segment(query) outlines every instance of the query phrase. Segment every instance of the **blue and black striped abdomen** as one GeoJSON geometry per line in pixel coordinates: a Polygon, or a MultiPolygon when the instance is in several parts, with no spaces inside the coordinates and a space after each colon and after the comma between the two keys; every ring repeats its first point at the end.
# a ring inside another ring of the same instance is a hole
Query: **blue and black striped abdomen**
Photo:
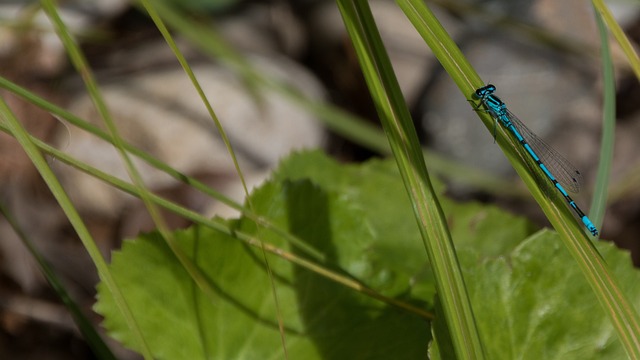
{"type": "Polygon", "coordinates": [[[568,194],[563,185],[573,192],[578,192],[580,188],[581,174],[565,158],[539,138],[530,130],[514,115],[508,110],[505,103],[494,94],[496,87],[490,84],[476,90],[473,97],[479,100],[481,104],[476,107],[477,111],[481,107],[512,134],[530,157],[542,171],[547,179],[562,195],[593,236],[598,236],[598,230],[591,221],[568,194]]]}

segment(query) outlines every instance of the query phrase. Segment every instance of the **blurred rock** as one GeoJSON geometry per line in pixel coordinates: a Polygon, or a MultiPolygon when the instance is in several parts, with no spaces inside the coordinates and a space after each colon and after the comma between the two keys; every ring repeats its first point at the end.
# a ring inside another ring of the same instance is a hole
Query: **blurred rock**
{"type": "MultiPolygon", "coordinates": [[[[0,58],[15,57],[21,60],[24,66],[28,66],[33,76],[51,76],[60,72],[67,63],[67,54],[51,22],[44,12],[40,9],[34,12],[36,8],[26,2],[15,2],[6,4],[0,4],[0,21],[20,24],[20,26],[6,26],[0,27],[0,58]],[[27,47],[29,54],[24,54],[27,47]]],[[[105,0],[97,2],[77,1],[67,1],[58,8],[59,15],[72,34],[81,34],[90,32],[97,23],[96,19],[103,21],[120,13],[129,5],[130,0],[105,0]]]]}
{"type": "MultiPolygon", "coordinates": [[[[434,57],[422,38],[404,14],[397,4],[391,1],[379,0],[368,1],[370,6],[402,91],[408,104],[414,103],[418,98],[426,80],[430,67],[437,64],[434,57]]],[[[334,2],[325,2],[314,12],[310,26],[315,35],[324,38],[323,43],[342,43],[349,40],[339,11],[334,2]]]]}
{"type": "MultiPolygon", "coordinates": [[[[454,38],[461,46],[463,52],[484,81],[496,85],[497,94],[524,123],[543,139],[562,153],[589,178],[589,166],[596,166],[597,147],[588,145],[597,141],[599,114],[592,106],[598,102],[596,87],[598,63],[584,62],[584,57],[552,48],[539,39],[535,39],[504,24],[483,23],[458,38],[454,38]],[[584,116],[584,112],[575,110],[586,107],[595,110],[584,116]]],[[[429,145],[438,151],[467,165],[474,166],[501,176],[513,174],[513,170],[498,147],[494,143],[492,129],[488,130],[473,112],[465,98],[445,74],[433,81],[433,85],[424,96],[423,126],[430,140],[429,145]]],[[[505,14],[511,20],[521,20],[536,24],[561,40],[596,46],[593,41],[598,39],[590,5],[573,0],[565,2],[541,1],[531,3],[493,1],[492,14],[505,14]]]]}
{"type": "MultiPolygon", "coordinates": [[[[101,90],[120,133],[125,139],[184,173],[207,178],[224,188],[238,181],[235,168],[211,118],[193,86],[181,68],[139,74],[113,80],[101,86],[101,90]]],[[[245,176],[252,179],[254,173],[267,174],[263,171],[276,165],[279,159],[295,149],[314,148],[322,145],[323,133],[321,125],[308,113],[281,95],[262,87],[255,92],[250,91],[240,78],[223,67],[211,64],[194,66],[195,74],[230,140],[245,176]]],[[[57,171],[66,188],[73,189],[70,195],[78,209],[84,212],[113,219],[118,218],[131,201],[132,197],[103,184],[95,179],[63,166],[57,166],[57,171]]],[[[120,157],[112,145],[72,126],[69,134],[62,132],[60,136],[60,146],[73,157],[93,165],[114,176],[130,181],[120,157]]],[[[283,82],[309,97],[321,101],[324,91],[314,78],[296,65],[281,58],[275,60],[255,56],[249,61],[259,72],[283,82]]],[[[147,186],[156,191],[164,191],[180,185],[178,181],[135,158],[134,162],[147,186]]],[[[71,104],[71,111],[94,124],[101,124],[89,98],[83,94],[71,104]]],[[[128,224],[129,233],[137,226],[128,224]]],[[[238,202],[243,197],[235,197],[238,202]]]]}
{"type": "Polygon", "coordinates": [[[222,37],[237,50],[266,55],[284,55],[290,58],[298,58],[307,44],[306,34],[301,23],[293,13],[287,2],[275,1],[277,2],[255,2],[243,7],[242,11],[215,19],[214,25],[222,37]]]}

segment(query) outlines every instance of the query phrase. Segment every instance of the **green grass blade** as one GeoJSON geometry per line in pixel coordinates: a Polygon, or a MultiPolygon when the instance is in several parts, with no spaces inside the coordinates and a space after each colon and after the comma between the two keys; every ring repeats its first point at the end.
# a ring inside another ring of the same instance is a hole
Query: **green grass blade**
{"type": "Polygon", "coordinates": [[[124,163],[130,177],[136,185],[140,187],[143,201],[156,225],[161,229],[165,229],[168,234],[167,226],[153,205],[147,201],[149,192],[142,180],[140,174],[133,164],[124,147],[124,142],[117,129],[106,104],[101,94],[97,83],[88,64],[86,59],[62,20],[52,0],[43,0],[41,3],[45,12],[53,24],[60,40],[63,44],[72,63],[82,78],[89,95],[100,117],[107,128],[112,138],[114,147],[115,147],[124,163]]]}
{"type": "MultiPolygon", "coordinates": [[[[566,246],[578,264],[607,314],[611,319],[631,358],[640,358],[640,320],[636,311],[626,296],[620,289],[617,281],[596,249],[588,239],[582,226],[576,222],[563,200],[558,197],[548,198],[538,186],[534,176],[528,169],[532,168],[538,171],[536,166],[526,165],[531,161],[527,155],[520,150],[514,139],[507,134],[502,127],[498,126],[497,142],[527,186],[549,220],[560,235],[566,246]]],[[[477,76],[458,49],[426,6],[421,0],[396,0],[423,37],[445,69],[468,99],[473,91],[469,86],[472,82],[476,87],[477,76]]],[[[489,130],[493,128],[493,122],[487,114],[478,113],[489,130]]]]}
{"type": "Polygon", "coordinates": [[[47,281],[62,301],[69,312],[83,337],[97,358],[107,360],[115,360],[116,358],[109,348],[102,339],[89,319],[83,313],[67,291],[62,283],[49,263],[41,254],[37,248],[22,229],[16,220],[9,212],[3,204],[0,204],[0,212],[36,261],[47,281]]]}
{"type": "Polygon", "coordinates": [[[611,168],[613,160],[613,153],[615,141],[615,127],[616,123],[615,102],[615,77],[613,64],[608,39],[608,32],[600,14],[596,11],[595,18],[597,23],[600,36],[601,46],[601,57],[604,89],[603,110],[603,129],[601,139],[601,145],[595,189],[590,209],[590,218],[598,229],[602,229],[606,207],[611,168]]]}
{"type": "MultiPolygon", "coordinates": [[[[174,169],[165,163],[129,143],[124,142],[124,148],[131,154],[137,157],[153,167],[164,172],[177,180],[198,190],[208,196],[223,203],[228,206],[239,211],[257,224],[273,231],[282,236],[307,254],[315,259],[323,261],[325,257],[318,251],[286,231],[273,225],[269,220],[257,215],[249,209],[216,191],[198,180],[174,169]]],[[[59,118],[92,134],[105,141],[113,143],[112,137],[101,129],[85,121],[63,109],[45,100],[23,88],[12,83],[4,78],[0,77],[0,87],[8,90],[59,118]]],[[[94,177],[99,177],[99,173],[85,167],[83,163],[47,147],[40,147],[56,158],[64,158],[66,163],[94,177]]],[[[4,126],[0,125],[0,130],[10,133],[4,126]]],[[[37,139],[32,139],[39,147],[40,145],[37,139]]],[[[111,185],[115,184],[106,181],[111,185]]]]}
{"type": "MultiPolygon", "coordinates": [[[[188,76],[206,108],[232,159],[238,176],[241,182],[247,201],[248,207],[253,210],[246,181],[228,137],[224,129],[212,107],[200,84],[184,56],[178,48],[167,28],[157,12],[149,0],[142,0],[142,3],[147,12],[154,22],[183,68],[185,72],[188,76]]],[[[282,346],[285,359],[289,359],[283,321],[274,279],[264,246],[262,246],[263,263],[265,264],[270,282],[275,305],[282,346]]]]}
{"type": "Polygon", "coordinates": [[[308,99],[298,91],[280,82],[267,77],[256,70],[236,51],[228,44],[208,25],[199,24],[189,20],[177,10],[171,9],[159,2],[154,3],[155,9],[164,21],[204,52],[221,61],[242,76],[247,83],[265,87],[270,90],[282,94],[313,113],[325,122],[331,129],[356,142],[382,153],[389,153],[389,147],[385,137],[376,127],[359,118],[340,109],[308,99]]]}
{"type": "Polygon", "coordinates": [[[415,215],[431,265],[435,274],[438,297],[442,304],[444,319],[451,331],[452,343],[459,358],[468,359],[484,359],[483,351],[471,307],[445,218],[427,172],[416,132],[409,113],[374,21],[369,7],[366,1],[338,1],[338,3],[346,27],[353,43],[380,118],[413,205],[415,215]]]}
{"type": "Polygon", "coordinates": [[[51,0],[42,0],[43,8],[53,24],[73,64],[82,77],[89,94],[101,118],[108,129],[115,147],[124,163],[128,173],[133,182],[140,192],[140,197],[158,230],[182,265],[202,291],[212,300],[217,298],[215,287],[204,275],[193,261],[180,249],[159,210],[152,200],[152,194],[146,186],[125,149],[124,142],[117,129],[105,102],[101,95],[97,84],[84,56],[70,34],[67,28],[61,19],[54,5],[51,0]]]}
{"type": "MultiPolygon", "coordinates": [[[[379,128],[363,119],[334,106],[310,99],[300,92],[255,70],[247,61],[215,32],[210,25],[201,25],[188,18],[178,10],[171,9],[159,2],[153,2],[155,9],[161,18],[169,25],[205,53],[226,64],[243,78],[245,84],[249,84],[253,87],[259,86],[285,96],[294,103],[318,117],[329,129],[358,144],[383,154],[390,154],[390,149],[385,135],[379,128]]],[[[454,163],[450,160],[431,152],[425,152],[425,156],[430,163],[434,174],[450,178],[459,183],[465,184],[491,192],[499,189],[508,195],[523,196],[523,191],[508,185],[507,181],[495,175],[454,163]],[[454,176],[463,171],[470,175],[462,178],[454,176]]]]}
{"type": "Polygon", "coordinates": [[[616,39],[626,56],[627,60],[638,80],[640,80],[640,60],[629,40],[615,19],[613,15],[605,4],[603,0],[591,0],[596,10],[602,17],[602,19],[610,30],[612,34],[616,39]]]}
{"type": "Polygon", "coordinates": [[[231,157],[243,187],[246,197],[249,193],[245,179],[241,170],[235,153],[232,147],[228,137],[213,108],[205,93],[196,77],[186,59],[179,49],[161,18],[149,0],[141,0],[142,4],[169,46],[191,81],[207,110],[231,157]]]}
{"type": "MultiPolygon", "coordinates": [[[[615,75],[609,47],[608,34],[604,22],[606,21],[621,45],[625,47],[624,42],[628,41],[620,29],[610,16],[604,4],[597,1],[602,7],[596,11],[595,16],[600,36],[603,73],[604,92],[603,109],[603,130],[601,143],[600,158],[596,183],[596,188],[592,202],[591,209],[593,215],[592,219],[599,228],[603,223],[607,200],[607,194],[613,157],[616,118],[615,109],[615,75]]],[[[606,290],[612,301],[600,300],[611,317],[619,335],[620,340],[630,358],[640,358],[640,321],[637,312],[622,293],[619,292],[615,282],[602,284],[608,286],[606,290]]],[[[640,80],[640,67],[638,61],[637,54],[625,50],[630,62],[640,80]]]]}
{"type": "Polygon", "coordinates": [[[60,205],[96,266],[99,276],[113,294],[119,308],[136,338],[143,355],[147,360],[152,358],[145,340],[118,287],[111,275],[107,267],[106,263],[83,221],[74,207],[71,201],[48,164],[31,139],[28,133],[21,125],[4,101],[0,98],[0,114],[4,119],[5,123],[11,134],[15,137],[29,157],[47,185],[60,205]]]}
{"type": "MultiPolygon", "coordinates": [[[[433,14],[421,0],[397,0],[399,5],[416,28],[450,76],[458,86],[468,100],[472,100],[471,96],[477,88],[484,84],[453,41],[442,27],[433,14]]],[[[563,228],[576,234],[583,233],[582,227],[577,223],[562,199],[555,197],[550,198],[540,191],[536,176],[531,170],[541,172],[536,165],[532,164],[529,156],[510,135],[507,130],[500,126],[495,126],[495,121],[488,113],[479,111],[477,113],[489,131],[496,132],[496,141],[512,165],[544,212],[547,217],[556,229],[563,228]]]]}
{"type": "MultiPolygon", "coordinates": [[[[151,200],[157,205],[193,222],[235,237],[249,245],[258,248],[263,246],[266,251],[345,286],[368,295],[381,301],[412,313],[429,320],[433,319],[433,314],[402,301],[384,296],[348,276],[338,273],[318,264],[327,261],[322,257],[316,257],[317,263],[299,255],[266,243],[261,244],[260,240],[234,228],[231,228],[227,221],[215,218],[209,218],[152,193],[151,200]]],[[[30,136],[31,140],[38,149],[53,157],[61,162],[69,165],[111,186],[138,198],[141,196],[138,188],[134,185],[77,160],[37,138],[30,136]]],[[[285,235],[284,231],[272,226],[269,230],[273,230],[278,235],[285,235]]],[[[304,244],[300,239],[290,242],[300,249],[304,248],[297,244],[304,244]]],[[[0,130],[8,132],[6,125],[0,124],[0,130]]]]}

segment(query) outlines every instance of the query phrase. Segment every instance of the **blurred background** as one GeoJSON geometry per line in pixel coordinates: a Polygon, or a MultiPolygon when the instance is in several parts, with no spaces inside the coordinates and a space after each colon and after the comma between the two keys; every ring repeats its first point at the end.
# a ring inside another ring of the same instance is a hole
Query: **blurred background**
{"type": "MultiPolygon", "coordinates": [[[[178,9],[172,33],[193,69],[229,137],[250,187],[264,180],[282,157],[297,149],[320,148],[344,162],[359,162],[386,155],[385,144],[368,139],[364,129],[379,127],[377,117],[334,0],[268,0],[164,0],[178,9]]],[[[598,35],[591,5],[585,1],[436,0],[427,2],[484,80],[497,86],[499,95],[520,119],[580,169],[585,179],[581,193],[574,197],[583,209],[588,209],[599,156],[602,114],[602,90],[598,35]]],[[[127,141],[241,203],[244,193],[230,156],[196,91],[150,18],[138,4],[129,0],[77,1],[59,1],[61,15],[83,49],[120,132],[127,141]]],[[[545,227],[548,223],[477,116],[393,0],[369,1],[426,151],[428,171],[449,183],[449,195],[461,201],[474,200],[496,203],[545,227]]],[[[0,359],[89,359],[93,357],[67,312],[43,278],[33,258],[3,216],[0,221],[0,359]]],[[[98,279],[93,263],[50,192],[19,145],[10,136],[0,132],[0,194],[3,205],[64,280],[65,287],[90,315],[98,279]]],[[[98,126],[101,121],[63,47],[37,3],[3,0],[0,4],[0,76],[98,126]]],[[[640,229],[640,86],[612,40],[617,86],[617,130],[608,206],[601,237],[630,250],[636,266],[640,263],[637,235],[640,229]]],[[[126,238],[155,227],[143,205],[135,199],[51,158],[50,162],[106,257],[126,238]]],[[[129,180],[114,146],[28,103],[3,86],[0,93],[32,135],[112,175],[129,180]]],[[[237,213],[141,162],[136,164],[147,186],[160,195],[205,214],[232,217],[237,213]]],[[[636,1],[609,1],[609,5],[635,46],[640,40],[640,6],[636,1]]],[[[166,219],[173,228],[189,226],[187,221],[167,212],[166,219]]],[[[137,358],[133,354],[118,348],[119,358],[137,358]]]]}

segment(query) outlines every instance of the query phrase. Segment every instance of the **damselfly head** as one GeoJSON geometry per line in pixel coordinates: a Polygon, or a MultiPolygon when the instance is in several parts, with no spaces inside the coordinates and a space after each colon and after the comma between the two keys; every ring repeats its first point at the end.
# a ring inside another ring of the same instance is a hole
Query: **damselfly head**
{"type": "Polygon", "coordinates": [[[475,92],[474,96],[477,98],[483,98],[495,92],[496,88],[493,84],[489,84],[485,86],[477,89],[475,92]]]}

